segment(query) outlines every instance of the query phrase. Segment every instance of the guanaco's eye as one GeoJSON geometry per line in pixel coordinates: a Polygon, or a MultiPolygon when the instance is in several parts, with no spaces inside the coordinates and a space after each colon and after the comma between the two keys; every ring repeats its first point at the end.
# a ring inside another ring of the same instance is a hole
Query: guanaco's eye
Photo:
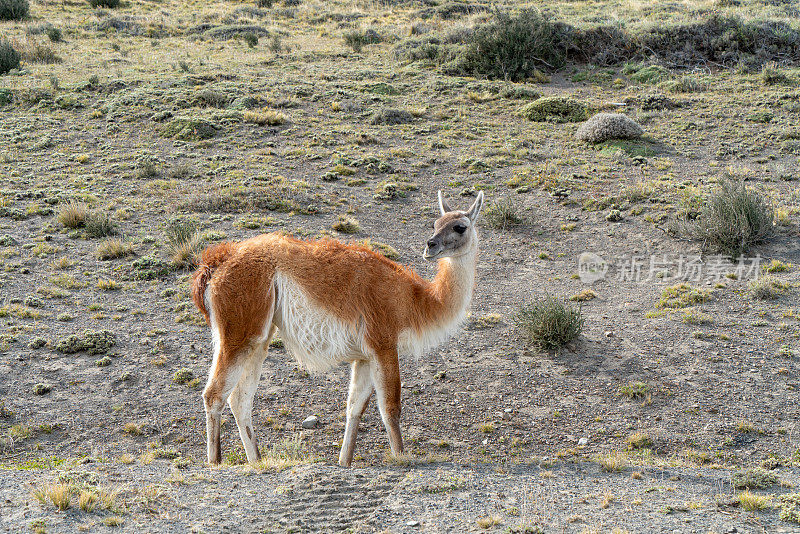
{"type": "Polygon", "coordinates": [[[458,233],[458,234],[462,234],[466,231],[467,227],[466,226],[461,224],[458,224],[453,227],[454,231],[458,233]]]}

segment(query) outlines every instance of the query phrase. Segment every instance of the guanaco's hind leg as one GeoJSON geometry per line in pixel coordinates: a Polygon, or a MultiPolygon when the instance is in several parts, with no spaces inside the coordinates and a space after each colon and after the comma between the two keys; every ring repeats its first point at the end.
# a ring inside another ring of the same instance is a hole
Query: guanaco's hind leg
{"type": "Polygon", "coordinates": [[[227,356],[224,348],[217,350],[209,374],[209,378],[203,393],[203,397],[206,416],[207,448],[208,464],[219,464],[221,460],[220,427],[221,421],[221,414],[225,400],[238,382],[242,371],[241,365],[230,365],[231,358],[227,356]]]}
{"type": "Polygon", "coordinates": [[[399,456],[403,451],[402,438],[399,423],[401,408],[401,385],[397,350],[381,354],[371,367],[371,371],[380,413],[389,438],[392,455],[399,456]]]}
{"type": "Polygon", "coordinates": [[[352,461],[359,423],[373,390],[373,382],[370,361],[358,360],[351,364],[351,376],[347,404],[346,424],[344,436],[339,458],[339,464],[343,467],[349,467],[352,461]]]}
{"type": "Polygon", "coordinates": [[[235,418],[248,461],[255,462],[261,459],[254,428],[252,424],[252,414],[253,400],[261,374],[263,362],[266,356],[269,343],[275,331],[275,326],[271,325],[267,338],[263,343],[257,343],[242,363],[242,369],[241,378],[228,399],[228,403],[235,418]]]}

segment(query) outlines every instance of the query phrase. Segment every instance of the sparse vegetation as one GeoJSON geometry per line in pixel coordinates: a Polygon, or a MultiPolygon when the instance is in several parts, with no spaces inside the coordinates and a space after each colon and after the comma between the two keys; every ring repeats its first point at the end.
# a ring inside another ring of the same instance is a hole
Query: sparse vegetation
{"type": "Polygon", "coordinates": [[[548,350],[560,348],[576,339],[581,334],[585,322],[580,309],[564,303],[552,296],[548,296],[520,308],[515,318],[517,325],[530,341],[542,349],[548,350]]]}

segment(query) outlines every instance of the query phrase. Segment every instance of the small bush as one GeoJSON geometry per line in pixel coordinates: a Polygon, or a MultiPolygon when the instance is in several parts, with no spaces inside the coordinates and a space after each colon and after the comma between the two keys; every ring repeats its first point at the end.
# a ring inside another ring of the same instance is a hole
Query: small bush
{"type": "Polygon", "coordinates": [[[585,120],[588,110],[586,105],[573,99],[566,97],[542,97],[522,108],[521,112],[523,116],[532,121],[539,122],[553,122],[557,123],[580,122],[585,120]]]}
{"type": "Polygon", "coordinates": [[[509,196],[498,200],[484,210],[484,219],[489,226],[498,229],[504,229],[510,226],[516,225],[522,222],[522,218],[519,216],[517,208],[513,201],[509,196]]]}
{"type": "Polygon", "coordinates": [[[111,220],[109,215],[105,213],[93,212],[85,219],[84,227],[87,235],[94,238],[105,237],[116,234],[116,224],[111,220]]]}
{"type": "Polygon", "coordinates": [[[192,370],[187,368],[182,368],[174,373],[173,378],[173,382],[177,384],[186,384],[194,379],[194,374],[192,370]]]}
{"type": "Polygon", "coordinates": [[[368,29],[364,30],[355,30],[344,34],[345,44],[351,47],[355,52],[360,53],[365,45],[376,44],[382,42],[383,38],[373,29],[368,29]]]}
{"type": "Polygon", "coordinates": [[[111,9],[119,7],[120,3],[120,0],[87,0],[92,7],[96,8],[100,7],[107,8],[111,9]]]}
{"type": "Polygon", "coordinates": [[[643,132],[642,128],[635,122],[624,114],[616,113],[598,113],[580,126],[575,135],[576,138],[582,141],[590,143],[598,143],[613,139],[634,139],[642,136],[643,132]]]}
{"type": "Polygon", "coordinates": [[[29,0],[0,0],[0,20],[21,20],[27,17],[29,13],[29,0]]]}
{"type": "Polygon", "coordinates": [[[116,338],[114,334],[107,330],[96,331],[86,330],[81,334],[75,334],[59,339],[54,347],[56,351],[67,354],[71,354],[84,351],[91,355],[105,354],[111,348],[116,344],[116,338]]]}
{"type": "Polygon", "coordinates": [[[8,42],[0,40],[0,74],[4,74],[14,69],[19,68],[20,64],[21,56],[17,50],[8,42]]]}
{"type": "Polygon", "coordinates": [[[389,108],[384,108],[374,113],[371,122],[373,124],[395,125],[409,123],[413,121],[414,117],[411,112],[404,110],[389,108]]]}
{"type": "Polygon", "coordinates": [[[753,298],[760,300],[771,300],[776,299],[782,295],[790,286],[786,283],[773,276],[764,276],[754,280],[753,280],[748,284],[748,288],[753,298]]]}
{"type": "Polygon", "coordinates": [[[724,181],[717,190],[713,192],[702,208],[696,220],[686,224],[679,225],[678,230],[690,237],[702,241],[705,248],[719,252],[735,258],[748,251],[753,245],[763,242],[773,234],[774,209],[761,193],[747,188],[740,182],[724,181]]]}
{"type": "Polygon", "coordinates": [[[523,306],[516,315],[515,320],[518,328],[522,329],[531,342],[544,350],[557,349],[576,339],[582,331],[585,321],[582,316],[580,308],[575,308],[549,296],[532,304],[523,306]]]}
{"type": "Polygon", "coordinates": [[[338,221],[333,224],[332,227],[336,232],[347,234],[355,234],[361,231],[361,228],[357,220],[351,217],[340,216],[338,221]]]}
{"type": "Polygon", "coordinates": [[[733,474],[732,479],[732,485],[737,489],[762,489],[770,487],[778,483],[778,477],[772,473],[759,468],[742,471],[738,471],[733,474]]]}

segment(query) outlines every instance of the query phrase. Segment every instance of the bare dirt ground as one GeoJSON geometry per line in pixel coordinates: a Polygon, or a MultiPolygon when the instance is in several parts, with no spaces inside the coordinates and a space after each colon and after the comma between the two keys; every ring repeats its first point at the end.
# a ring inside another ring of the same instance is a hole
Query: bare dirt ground
{"type": "MultiPolygon", "coordinates": [[[[636,81],[619,67],[568,66],[537,82],[515,84],[445,75],[436,65],[399,60],[394,51],[416,22],[440,28],[480,22],[486,13],[453,19],[423,18],[417,9],[380,4],[316,3],[261,9],[238,2],[148,3],[101,11],[79,3],[36,2],[26,22],[0,22],[1,34],[22,46],[50,46],[60,62],[23,61],[21,70],[0,77],[13,102],[0,107],[0,433],[0,515],[6,531],[84,531],[311,532],[321,531],[460,532],[474,530],[526,532],[793,532],[798,525],[779,519],[779,496],[798,484],[798,269],[798,131],[800,104],[798,69],[781,67],[788,83],[766,84],[762,72],[712,67],[667,72],[665,83],[636,81]],[[461,208],[482,188],[491,204],[507,198],[521,222],[497,228],[484,223],[471,318],[455,339],[419,359],[403,359],[403,431],[410,457],[392,461],[374,402],[363,420],[352,471],[334,467],[344,426],[347,368],[317,377],[302,371],[280,345],[270,350],[255,403],[254,420],[261,444],[290,460],[274,468],[248,471],[231,416],[222,428],[227,467],[205,468],[205,429],[201,392],[210,359],[210,334],[188,298],[190,268],[175,260],[174,227],[198,228],[190,248],[275,230],[306,237],[365,241],[430,278],[435,270],[420,257],[437,211],[434,198],[440,188],[461,208]],[[777,299],[755,300],[745,277],[704,277],[691,285],[709,296],[679,309],[658,307],[664,290],[674,285],[650,259],[700,256],[701,245],[666,234],[668,222],[696,206],[726,176],[762,190],[778,210],[776,237],[749,252],[787,267],[771,274],[786,284],[777,299]],[[504,94],[509,85],[546,96],[568,96],[596,110],[620,110],[640,122],[648,137],[640,143],[589,145],[573,139],[577,123],[531,122],[518,113],[528,101],[504,94]],[[586,324],[580,339],[557,352],[541,352],[529,344],[514,322],[520,306],[548,294],[567,300],[591,287],[596,297],[580,304],[586,324]],[[731,482],[735,473],[756,467],[772,474],[761,510],[745,511],[731,482]],[[102,259],[108,231],[65,227],[63,215],[77,203],[112,223],[118,258],[102,259]],[[580,253],[594,252],[614,264],[605,279],[589,286],[577,276],[580,253]],[[366,26],[378,29],[383,41],[354,52],[342,35],[366,26]],[[61,482],[71,488],[71,506],[63,512],[34,493],[61,482]],[[86,512],[77,504],[80,491],[116,493],[109,505],[86,512]],[[631,257],[643,258],[641,280],[617,279],[631,257]],[[51,43],[34,28],[50,22],[64,31],[63,40],[51,43]],[[677,93],[662,84],[690,76],[699,89],[677,93]],[[343,216],[358,221],[349,235],[333,229],[343,216]],[[321,424],[303,430],[301,420],[313,413],[321,424]],[[240,35],[255,32],[260,41],[251,48],[240,35]],[[99,331],[83,345],[70,336],[99,331]]],[[[604,20],[602,4],[580,12],[569,2],[551,9],[573,21],[604,20]]],[[[635,20],[639,7],[612,6],[635,20]]],[[[676,22],[693,15],[678,8],[676,22]]]]}

